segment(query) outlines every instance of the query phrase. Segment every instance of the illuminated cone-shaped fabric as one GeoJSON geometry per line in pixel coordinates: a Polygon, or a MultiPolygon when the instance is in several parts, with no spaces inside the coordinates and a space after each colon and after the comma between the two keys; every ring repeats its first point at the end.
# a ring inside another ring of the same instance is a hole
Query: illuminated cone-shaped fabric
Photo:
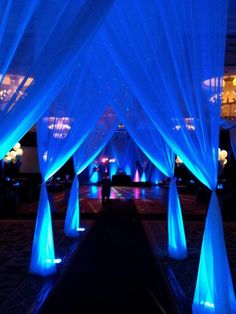
{"type": "Polygon", "coordinates": [[[140,178],[139,174],[138,169],[136,169],[134,178],[134,182],[140,182],[140,178]]]}
{"type": "Polygon", "coordinates": [[[219,314],[229,314],[236,313],[235,298],[226,250],[225,246],[222,221],[218,200],[215,191],[212,194],[207,216],[204,234],[201,251],[197,281],[195,291],[193,306],[192,310],[194,314],[212,313],[219,314]]]}
{"type": "Polygon", "coordinates": [[[39,204],[38,209],[35,229],[33,243],[31,259],[30,268],[30,272],[39,275],[43,276],[47,276],[52,274],[56,272],[56,266],[54,263],[55,256],[54,249],[52,226],[51,214],[45,182],[43,182],[41,188],[39,204]]]}
{"type": "Polygon", "coordinates": [[[176,259],[183,259],[187,257],[187,251],[185,234],[182,215],[180,203],[176,185],[175,178],[172,178],[170,182],[169,190],[168,213],[168,248],[169,256],[176,259]]]}
{"type": "Polygon", "coordinates": [[[90,179],[90,183],[97,184],[98,182],[98,171],[94,171],[90,179]]]}
{"type": "Polygon", "coordinates": [[[79,235],[78,229],[80,226],[80,221],[79,202],[79,192],[78,194],[79,185],[78,180],[76,175],[73,181],[72,187],[71,189],[69,201],[67,210],[66,215],[64,230],[66,235],[71,237],[75,237],[79,235]]]}
{"type": "Polygon", "coordinates": [[[145,172],[144,171],[141,177],[141,182],[146,182],[147,181],[145,172]]]}

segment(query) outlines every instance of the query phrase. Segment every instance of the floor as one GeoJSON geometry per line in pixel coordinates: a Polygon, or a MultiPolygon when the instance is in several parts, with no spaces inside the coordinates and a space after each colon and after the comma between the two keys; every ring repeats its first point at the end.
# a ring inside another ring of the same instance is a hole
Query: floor
{"type": "MultiPolygon", "coordinates": [[[[63,220],[66,208],[67,193],[63,192],[50,195],[53,215],[53,224],[55,248],[57,257],[61,257],[63,262],[58,267],[57,275],[46,279],[31,275],[28,272],[32,240],[37,206],[37,202],[25,203],[18,204],[15,215],[9,219],[0,219],[0,313],[37,313],[42,310],[47,297],[52,295],[66,273],[71,267],[76,256],[83,261],[87,256],[82,252],[87,252],[89,261],[89,247],[96,245],[96,234],[100,234],[99,246],[103,243],[102,251],[109,251],[109,247],[114,247],[110,239],[116,240],[110,231],[107,231],[111,238],[105,238],[101,225],[112,226],[115,222],[109,217],[104,216],[101,204],[101,188],[96,186],[80,186],[80,207],[82,221],[87,231],[78,239],[65,238],[63,231],[63,220]]],[[[206,202],[197,201],[195,195],[179,192],[184,220],[185,229],[188,247],[188,258],[183,261],[177,261],[168,257],[167,250],[167,232],[166,217],[168,189],[156,186],[154,187],[112,187],[111,201],[113,205],[113,211],[117,211],[118,206],[119,217],[129,217],[125,224],[126,230],[130,230],[131,221],[135,218],[134,238],[138,238],[149,248],[147,253],[155,259],[155,264],[162,269],[167,279],[170,290],[170,294],[174,296],[175,304],[180,314],[191,313],[191,306],[195,285],[202,237],[207,206],[206,202]]],[[[234,287],[236,284],[236,227],[234,221],[225,218],[224,227],[226,244],[234,287]]],[[[104,299],[112,284],[108,276],[104,276],[106,285],[101,289],[100,284],[99,269],[97,268],[95,276],[96,281],[93,292],[97,289],[101,291],[99,305],[106,312],[104,299]]],[[[127,291],[132,291],[137,281],[137,273],[144,277],[140,267],[128,285],[127,278],[117,282],[117,295],[122,299],[120,291],[127,285],[127,291]]],[[[88,288],[88,285],[82,271],[79,271],[80,278],[88,288]]],[[[131,265],[135,263],[130,256],[131,264],[125,262],[128,270],[132,269],[131,265]]],[[[137,301],[142,290],[139,286],[136,291],[136,299],[137,301]]],[[[127,299],[123,299],[123,304],[132,304],[132,297],[128,303],[127,299]]],[[[134,250],[134,254],[143,256],[144,252],[138,252],[134,250]]],[[[144,305],[150,301],[149,296],[144,301],[144,305]]],[[[120,238],[121,243],[126,243],[125,238],[120,238]]],[[[116,254],[115,249],[112,255],[116,261],[116,254]]],[[[117,230],[124,228],[121,223],[117,230]]],[[[96,269],[94,262],[91,269],[96,269]]],[[[102,267],[105,261],[100,260],[102,267]]],[[[90,272],[89,279],[93,281],[90,272]]],[[[153,300],[159,300],[155,295],[153,300]]],[[[150,307],[150,311],[144,313],[153,313],[150,307]]],[[[123,265],[121,269],[123,274],[124,269],[123,265]]],[[[80,300],[84,300],[82,295],[80,300]]]]}
{"type": "Polygon", "coordinates": [[[150,245],[146,237],[139,217],[136,211],[135,205],[132,200],[111,200],[96,221],[80,249],[75,256],[71,265],[64,277],[48,299],[40,313],[44,314],[49,313],[74,313],[76,308],[78,312],[85,313],[101,313],[108,314],[112,313],[116,314],[121,313],[139,314],[144,313],[168,313],[177,314],[174,300],[167,283],[162,269],[156,262],[150,245]]]}

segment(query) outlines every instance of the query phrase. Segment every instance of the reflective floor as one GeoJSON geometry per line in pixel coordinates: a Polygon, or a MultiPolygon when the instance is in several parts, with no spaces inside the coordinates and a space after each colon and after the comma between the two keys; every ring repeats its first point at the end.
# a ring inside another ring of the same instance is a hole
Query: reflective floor
{"type": "MultiPolygon", "coordinates": [[[[135,207],[155,256],[161,263],[179,304],[184,304],[180,314],[190,313],[192,299],[195,287],[200,251],[207,207],[207,202],[199,202],[194,194],[184,193],[179,192],[180,201],[182,209],[188,249],[188,258],[183,261],[177,261],[168,257],[167,242],[167,207],[168,187],[119,187],[112,187],[111,202],[122,202],[122,215],[126,218],[126,206],[131,201],[135,207]]],[[[43,293],[47,291],[48,280],[29,275],[28,271],[35,219],[37,210],[37,202],[21,203],[16,207],[16,213],[25,214],[15,219],[0,219],[0,263],[1,267],[0,272],[1,285],[0,290],[0,313],[26,313],[26,308],[45,297],[43,293]],[[41,295],[36,294],[41,290],[41,295]]],[[[68,193],[63,191],[49,195],[53,216],[53,225],[56,256],[65,259],[75,241],[79,244],[86,238],[89,232],[77,240],[69,239],[64,236],[64,218],[66,210],[68,193]]],[[[101,197],[101,187],[95,186],[80,186],[80,206],[82,223],[88,229],[100,219],[102,210],[101,197]]],[[[228,220],[224,225],[225,240],[234,284],[236,287],[236,232],[235,221],[228,220]]],[[[63,262],[59,269],[59,275],[63,268],[69,267],[63,262]]],[[[109,203],[106,210],[109,211],[109,203]]]]}
{"type": "MultiPolygon", "coordinates": [[[[122,187],[117,186],[115,187],[111,187],[111,199],[152,199],[165,200],[168,192],[168,189],[163,188],[158,186],[148,187],[126,187],[122,186],[122,187]]],[[[92,185],[90,186],[81,186],[80,189],[80,197],[83,198],[90,198],[94,199],[101,198],[101,187],[99,186],[92,185]]]]}

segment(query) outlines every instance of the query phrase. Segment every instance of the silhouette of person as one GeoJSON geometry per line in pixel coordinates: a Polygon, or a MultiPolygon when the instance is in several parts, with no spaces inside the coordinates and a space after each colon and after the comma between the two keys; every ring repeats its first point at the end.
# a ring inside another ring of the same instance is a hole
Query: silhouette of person
{"type": "Polygon", "coordinates": [[[104,173],[101,184],[102,186],[102,205],[105,205],[109,199],[110,198],[111,182],[111,181],[108,174],[106,173],[104,173]]]}

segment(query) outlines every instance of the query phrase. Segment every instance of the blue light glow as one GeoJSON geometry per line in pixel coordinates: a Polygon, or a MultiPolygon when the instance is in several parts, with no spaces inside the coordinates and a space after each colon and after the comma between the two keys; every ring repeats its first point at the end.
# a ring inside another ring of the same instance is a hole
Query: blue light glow
{"type": "Polygon", "coordinates": [[[208,211],[202,245],[198,271],[197,281],[196,285],[192,310],[193,314],[217,313],[236,313],[236,307],[234,291],[230,271],[224,240],[224,237],[221,213],[217,197],[215,192],[212,192],[212,194],[208,211]]]}
{"type": "Polygon", "coordinates": [[[56,268],[54,263],[50,263],[47,261],[54,261],[55,257],[54,248],[52,227],[51,214],[45,183],[42,183],[41,189],[38,209],[35,229],[33,243],[31,259],[30,266],[30,272],[39,275],[43,276],[47,276],[52,274],[56,272],[56,268]]]}
{"type": "Polygon", "coordinates": [[[208,301],[201,301],[200,304],[213,309],[215,307],[214,304],[208,301]]]}
{"type": "Polygon", "coordinates": [[[83,227],[81,227],[77,229],[77,231],[82,232],[84,232],[86,229],[83,227]]]}
{"type": "Polygon", "coordinates": [[[46,262],[49,263],[59,264],[63,261],[61,260],[63,259],[57,258],[53,260],[51,259],[47,259],[46,262]]]}
{"type": "Polygon", "coordinates": [[[99,177],[98,172],[99,171],[95,171],[92,175],[90,179],[90,182],[94,184],[97,184],[98,182],[99,177]]]}
{"type": "Polygon", "coordinates": [[[127,175],[131,175],[131,169],[130,165],[126,165],[125,168],[125,172],[127,175]]]}
{"type": "Polygon", "coordinates": [[[180,203],[178,194],[175,181],[175,178],[172,178],[170,183],[169,190],[168,213],[168,248],[169,256],[178,259],[183,259],[187,257],[187,249],[185,233],[184,228],[182,215],[180,203]]]}
{"type": "Polygon", "coordinates": [[[146,175],[144,171],[141,177],[141,182],[147,182],[146,175]]]}
{"type": "Polygon", "coordinates": [[[110,166],[110,177],[112,178],[113,175],[116,175],[118,169],[117,164],[118,163],[111,163],[110,166]]]}
{"type": "Polygon", "coordinates": [[[98,190],[98,187],[95,185],[90,185],[90,187],[89,188],[91,193],[93,194],[97,194],[98,190]]]}
{"type": "Polygon", "coordinates": [[[79,235],[78,230],[80,223],[80,218],[79,199],[79,192],[78,194],[79,187],[78,180],[76,175],[73,181],[73,183],[71,189],[69,201],[67,210],[66,215],[64,230],[65,234],[70,237],[76,237],[79,235]]]}
{"type": "Polygon", "coordinates": [[[58,258],[54,259],[54,261],[55,264],[59,264],[63,261],[62,260],[61,258],[58,258]]]}

